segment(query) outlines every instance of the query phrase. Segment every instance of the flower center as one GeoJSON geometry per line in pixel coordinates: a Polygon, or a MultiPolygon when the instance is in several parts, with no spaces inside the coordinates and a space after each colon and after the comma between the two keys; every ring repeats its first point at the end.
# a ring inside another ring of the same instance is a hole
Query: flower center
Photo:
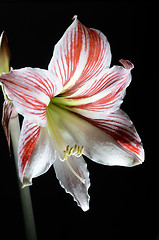
{"type": "MultiPolygon", "coordinates": [[[[64,116],[60,113],[64,111],[66,111],[61,108],[55,105],[50,102],[50,103],[47,108],[46,113],[47,111],[47,123],[48,123],[47,127],[51,137],[53,144],[54,145],[58,156],[61,161],[65,162],[73,174],[83,183],[85,183],[85,179],[79,176],[72,167],[69,161],[68,162],[68,157],[73,156],[78,157],[82,156],[84,149],[83,145],[82,147],[81,147],[76,144],[75,143],[74,147],[71,147],[67,144],[65,139],[70,138],[70,137],[68,134],[67,129],[62,125],[61,120],[64,116]]],[[[67,122],[67,117],[66,120],[67,122]]]]}

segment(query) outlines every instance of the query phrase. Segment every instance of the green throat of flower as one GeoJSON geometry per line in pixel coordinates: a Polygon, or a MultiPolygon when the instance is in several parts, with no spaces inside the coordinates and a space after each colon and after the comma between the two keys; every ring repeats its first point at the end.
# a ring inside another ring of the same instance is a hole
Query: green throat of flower
{"type": "Polygon", "coordinates": [[[67,136],[67,132],[65,128],[61,123],[61,119],[65,119],[67,121],[71,124],[72,118],[72,113],[71,113],[67,110],[59,106],[54,104],[52,100],[51,100],[46,110],[47,116],[47,127],[53,143],[55,147],[58,156],[61,161],[65,162],[71,171],[83,184],[85,183],[85,179],[79,176],[72,167],[68,159],[70,156],[81,157],[84,151],[84,146],[78,146],[75,142],[74,146],[69,146],[66,139],[70,137],[71,136],[67,136]]]}

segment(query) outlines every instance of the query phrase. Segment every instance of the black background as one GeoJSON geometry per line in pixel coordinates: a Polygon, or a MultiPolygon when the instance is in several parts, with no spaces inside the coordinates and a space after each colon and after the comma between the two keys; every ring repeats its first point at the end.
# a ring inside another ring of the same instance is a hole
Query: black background
{"type": "MultiPolygon", "coordinates": [[[[48,64],[52,56],[54,46],[61,37],[65,30],[72,22],[72,18],[76,13],[79,19],[85,26],[95,28],[101,30],[107,37],[111,45],[112,59],[112,66],[119,63],[118,61],[122,58],[128,59],[133,62],[135,67],[132,72],[132,82],[127,91],[127,93],[121,108],[128,114],[134,123],[143,142],[146,155],[145,163],[134,168],[112,167],[99,165],[87,159],[88,168],[90,172],[91,184],[89,191],[91,198],[89,211],[84,212],[77,206],[72,197],[63,190],[56,179],[53,167],[45,174],[33,180],[33,184],[30,189],[35,217],[35,221],[37,230],[38,240],[59,238],[80,239],[92,238],[98,235],[98,239],[114,240],[118,239],[129,240],[133,239],[137,240],[146,239],[155,240],[159,239],[159,228],[158,220],[159,216],[158,177],[158,158],[154,151],[155,134],[158,130],[155,125],[157,116],[153,109],[155,100],[155,95],[153,91],[155,85],[151,70],[153,63],[151,56],[153,32],[152,29],[153,24],[151,17],[152,15],[150,3],[138,5],[139,4],[129,4],[125,2],[120,3],[90,2],[78,2],[74,3],[66,2],[39,3],[11,3],[0,4],[0,32],[5,30],[7,34],[11,51],[11,66],[14,68],[19,68],[27,66],[47,69],[48,64]]],[[[5,235],[5,239],[10,239],[10,234],[12,234],[12,239],[25,239],[25,234],[23,222],[23,218],[13,157],[9,157],[7,145],[2,127],[0,127],[0,158],[1,162],[0,167],[0,216],[1,220],[0,227],[1,236],[5,235]]],[[[2,94],[0,100],[0,106],[2,110],[3,99],[2,94]]]]}

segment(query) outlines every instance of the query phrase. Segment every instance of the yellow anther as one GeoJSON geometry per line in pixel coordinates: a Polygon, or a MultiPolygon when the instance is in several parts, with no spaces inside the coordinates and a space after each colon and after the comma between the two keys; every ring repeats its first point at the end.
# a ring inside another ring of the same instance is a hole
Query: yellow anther
{"type": "Polygon", "coordinates": [[[80,150],[80,155],[82,155],[84,151],[84,146],[82,146],[80,150]]]}
{"type": "Polygon", "coordinates": [[[75,143],[74,149],[74,153],[77,153],[78,149],[78,147],[75,143]]]}
{"type": "Polygon", "coordinates": [[[70,148],[68,144],[66,147],[66,152],[69,152],[70,148]]]}
{"type": "Polygon", "coordinates": [[[70,148],[70,146],[68,145],[66,146],[66,150],[63,151],[63,156],[64,160],[71,171],[83,184],[85,183],[85,179],[79,176],[79,174],[77,174],[70,164],[68,160],[68,156],[72,156],[71,155],[76,157],[80,157],[83,153],[84,149],[84,146],[81,147],[75,144],[75,146],[70,148]]]}
{"type": "Polygon", "coordinates": [[[70,146],[68,145],[66,146],[66,150],[63,151],[64,159],[65,160],[67,160],[68,156],[75,155],[73,156],[79,157],[83,154],[84,148],[84,146],[81,147],[75,144],[75,146],[70,148],[70,146]]]}
{"type": "Polygon", "coordinates": [[[71,147],[68,153],[69,156],[72,155],[72,154],[74,150],[73,146],[72,149],[71,147]]]}
{"type": "Polygon", "coordinates": [[[80,154],[80,146],[77,146],[77,154],[80,154]]]}

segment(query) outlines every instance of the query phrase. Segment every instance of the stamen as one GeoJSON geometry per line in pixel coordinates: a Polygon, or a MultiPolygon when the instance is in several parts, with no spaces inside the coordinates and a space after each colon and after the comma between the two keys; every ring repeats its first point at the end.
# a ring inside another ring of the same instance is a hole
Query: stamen
{"type": "Polygon", "coordinates": [[[78,151],[77,147],[78,149],[78,146],[76,144],[74,147],[74,153],[76,154],[78,151]]]}
{"type": "Polygon", "coordinates": [[[82,155],[84,151],[84,146],[82,146],[80,150],[80,155],[82,155]]]}
{"type": "Polygon", "coordinates": [[[71,154],[72,156],[72,154],[74,150],[73,146],[68,152],[69,157],[71,154]]]}
{"type": "Polygon", "coordinates": [[[68,144],[66,147],[66,149],[67,150],[63,151],[63,156],[66,163],[69,168],[74,175],[84,184],[85,184],[85,179],[79,176],[72,167],[68,161],[68,156],[75,155],[73,156],[79,157],[83,154],[84,148],[84,146],[81,147],[76,145],[75,146],[70,148],[68,144]]]}
{"type": "Polygon", "coordinates": [[[66,147],[66,150],[63,151],[64,155],[64,160],[67,160],[68,156],[75,155],[73,156],[79,157],[83,154],[84,148],[84,146],[81,147],[75,144],[75,146],[70,148],[68,144],[66,147]]]}

